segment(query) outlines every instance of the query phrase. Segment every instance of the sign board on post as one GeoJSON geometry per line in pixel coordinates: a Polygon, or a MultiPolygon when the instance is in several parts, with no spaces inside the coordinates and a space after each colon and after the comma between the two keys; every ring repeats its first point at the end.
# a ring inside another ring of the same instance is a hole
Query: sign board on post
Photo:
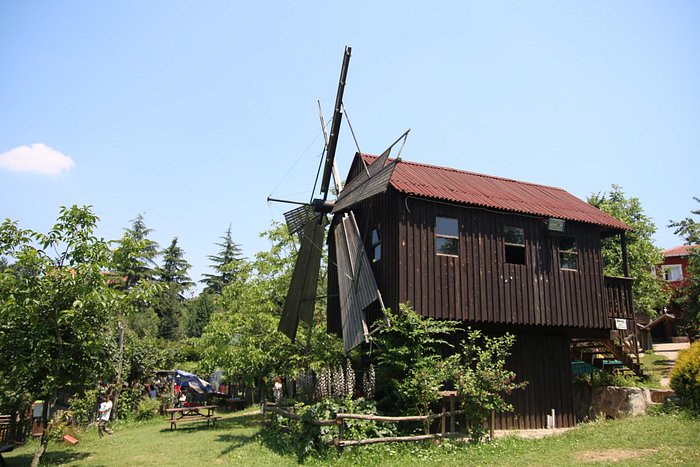
{"type": "Polygon", "coordinates": [[[616,329],[621,330],[627,330],[627,320],[625,319],[615,318],[615,325],[616,329]]]}

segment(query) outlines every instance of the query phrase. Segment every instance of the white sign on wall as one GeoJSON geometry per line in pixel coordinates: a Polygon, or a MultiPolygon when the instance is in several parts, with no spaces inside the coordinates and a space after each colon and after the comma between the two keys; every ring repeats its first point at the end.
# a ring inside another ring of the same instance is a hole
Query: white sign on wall
{"type": "Polygon", "coordinates": [[[627,330],[627,320],[625,319],[615,318],[615,325],[616,329],[621,330],[627,330]]]}

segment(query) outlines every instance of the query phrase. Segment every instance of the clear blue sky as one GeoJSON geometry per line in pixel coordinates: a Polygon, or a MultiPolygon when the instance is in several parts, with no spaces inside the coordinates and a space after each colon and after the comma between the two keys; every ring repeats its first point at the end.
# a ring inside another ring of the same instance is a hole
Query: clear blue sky
{"type": "MultiPolygon", "coordinates": [[[[402,156],[406,159],[561,187],[581,198],[619,183],[628,196],[638,197],[658,228],[657,245],[666,248],[682,243],[665,225],[697,208],[700,143],[700,5],[697,1],[485,2],[347,2],[35,1],[5,0],[0,3],[0,217],[18,220],[24,228],[45,230],[54,222],[60,205],[91,204],[101,219],[99,235],[115,240],[140,212],[163,248],[177,235],[196,280],[209,269],[207,258],[228,226],[248,257],[268,246],[258,235],[288,207],[266,203],[267,195],[308,200],[322,147],[316,100],[320,99],[330,119],[344,45],[354,47],[344,102],[363,151],[378,154],[407,128],[413,129],[402,156]],[[27,161],[30,154],[40,158],[32,171],[18,171],[12,161],[27,161]]],[[[338,154],[340,172],[345,174],[355,149],[347,127],[343,127],[338,154]]]]}

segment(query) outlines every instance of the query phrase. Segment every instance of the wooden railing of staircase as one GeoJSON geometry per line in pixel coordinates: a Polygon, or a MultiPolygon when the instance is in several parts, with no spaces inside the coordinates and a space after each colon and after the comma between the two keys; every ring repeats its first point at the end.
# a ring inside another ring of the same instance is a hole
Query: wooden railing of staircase
{"type": "Polygon", "coordinates": [[[606,314],[610,322],[611,334],[609,340],[598,340],[604,347],[627,367],[635,373],[641,375],[641,370],[639,356],[639,348],[637,336],[637,330],[632,293],[633,278],[627,277],[604,276],[604,282],[606,298],[605,303],[606,314]],[[625,326],[617,325],[616,320],[624,320],[625,326]]]}

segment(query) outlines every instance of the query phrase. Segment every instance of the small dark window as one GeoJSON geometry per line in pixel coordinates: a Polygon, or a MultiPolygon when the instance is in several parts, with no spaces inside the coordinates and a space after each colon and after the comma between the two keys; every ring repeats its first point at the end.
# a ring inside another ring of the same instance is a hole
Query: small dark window
{"type": "Polygon", "coordinates": [[[575,237],[563,236],[559,238],[559,256],[561,269],[572,270],[578,270],[578,251],[575,237]]]}
{"type": "Polygon", "coordinates": [[[381,258],[381,242],[378,233],[378,229],[374,228],[371,233],[371,239],[372,243],[371,245],[372,257],[372,261],[375,262],[379,261],[381,258]]]}
{"type": "Polygon", "coordinates": [[[436,254],[454,256],[458,256],[459,250],[459,231],[457,219],[441,217],[436,217],[435,246],[436,254]]]}
{"type": "Polygon", "coordinates": [[[507,263],[518,264],[524,265],[526,261],[524,233],[524,228],[509,226],[504,226],[505,259],[507,263]]]}

